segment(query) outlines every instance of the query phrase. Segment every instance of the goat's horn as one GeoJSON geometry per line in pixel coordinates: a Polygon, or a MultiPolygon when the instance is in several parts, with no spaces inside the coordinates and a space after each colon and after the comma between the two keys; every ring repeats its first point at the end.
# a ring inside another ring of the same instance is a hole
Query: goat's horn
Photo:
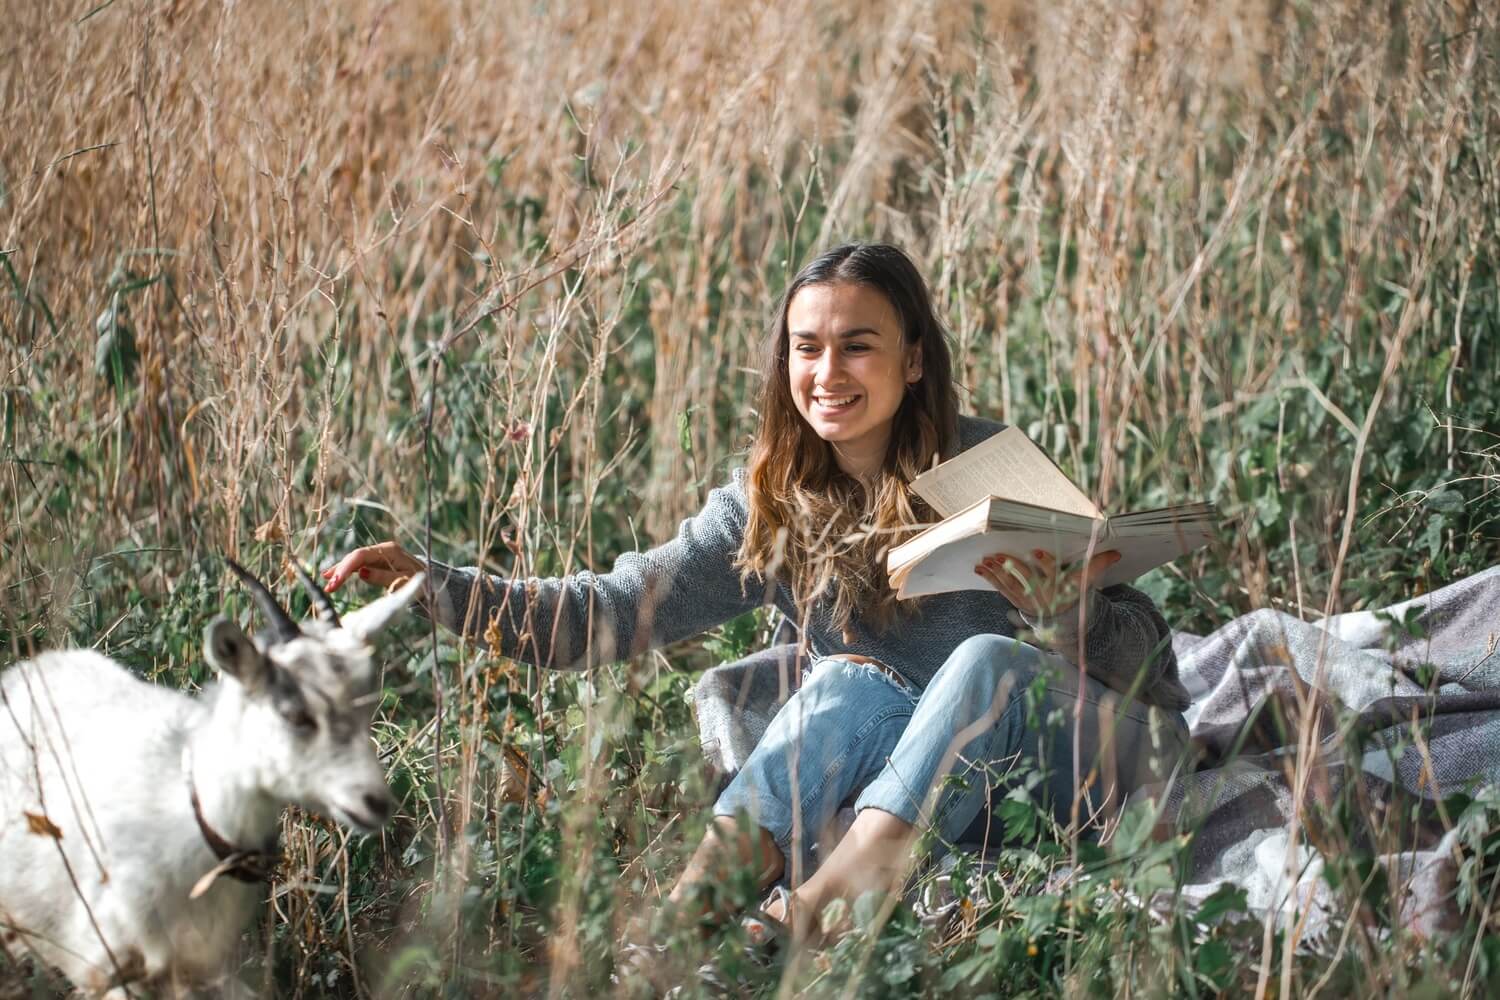
{"type": "Polygon", "coordinates": [[[335,628],[341,627],[341,623],[331,598],[321,587],[303,568],[295,559],[291,565],[296,576],[317,610],[320,617],[335,628]]]}
{"type": "Polygon", "coordinates": [[[265,617],[269,620],[278,643],[286,643],[302,635],[301,631],[296,623],[279,604],[266,586],[235,561],[226,557],[225,560],[229,567],[249,590],[252,598],[265,617]]]}

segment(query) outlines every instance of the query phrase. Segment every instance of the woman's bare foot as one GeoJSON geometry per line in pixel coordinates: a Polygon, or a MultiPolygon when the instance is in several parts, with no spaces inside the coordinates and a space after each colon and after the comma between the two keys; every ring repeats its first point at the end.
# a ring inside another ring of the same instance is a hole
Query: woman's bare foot
{"type": "MultiPolygon", "coordinates": [[[[784,858],[773,837],[762,828],[755,827],[747,831],[736,819],[717,816],[706,830],[703,838],[669,896],[669,903],[692,911],[695,918],[709,916],[710,905],[720,901],[707,899],[706,889],[716,889],[730,884],[735,873],[750,867],[755,873],[756,891],[765,889],[780,877],[784,869],[784,858]]],[[[727,919],[732,914],[722,911],[711,915],[727,919]]]]}
{"type": "Polygon", "coordinates": [[[785,924],[794,941],[817,946],[849,930],[847,917],[836,926],[822,926],[829,903],[840,900],[850,904],[868,892],[888,893],[901,890],[913,865],[912,848],[916,839],[914,826],[899,818],[876,808],[868,808],[861,811],[847,833],[811,878],[789,894],[772,901],[766,908],[766,915],[785,924]]]}

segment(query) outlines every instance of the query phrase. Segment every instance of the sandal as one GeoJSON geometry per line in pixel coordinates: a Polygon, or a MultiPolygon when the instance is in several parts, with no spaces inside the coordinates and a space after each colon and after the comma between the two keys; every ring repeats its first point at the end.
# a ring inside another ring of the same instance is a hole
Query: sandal
{"type": "Polygon", "coordinates": [[[776,885],[759,908],[751,909],[742,919],[741,924],[746,934],[748,944],[754,952],[768,960],[784,948],[791,936],[792,925],[786,920],[772,917],[767,910],[775,903],[779,903],[781,912],[789,918],[791,911],[791,894],[783,885],[776,885]]]}

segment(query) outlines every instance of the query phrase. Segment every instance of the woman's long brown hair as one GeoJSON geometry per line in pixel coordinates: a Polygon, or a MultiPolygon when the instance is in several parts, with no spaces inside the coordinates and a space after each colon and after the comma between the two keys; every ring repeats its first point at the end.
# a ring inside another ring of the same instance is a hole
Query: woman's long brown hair
{"type": "Polygon", "coordinates": [[[908,490],[908,483],[938,457],[950,457],[957,448],[957,400],[947,339],[921,275],[902,249],[885,244],[847,244],[833,248],[804,267],[793,279],[781,300],[768,343],[760,401],[760,422],[750,453],[747,486],[749,516],[737,563],[743,575],[787,582],[803,615],[815,600],[829,600],[834,622],[846,632],[856,615],[875,627],[887,627],[895,617],[895,598],[884,573],[884,554],[902,530],[931,519],[931,511],[908,490]],[[922,378],[910,386],[894,417],[890,442],[879,476],[866,485],[838,468],[831,445],[817,436],[796,409],[790,387],[788,309],[798,292],[807,286],[840,283],[864,285],[884,294],[901,322],[905,345],[921,344],[922,378]]]}

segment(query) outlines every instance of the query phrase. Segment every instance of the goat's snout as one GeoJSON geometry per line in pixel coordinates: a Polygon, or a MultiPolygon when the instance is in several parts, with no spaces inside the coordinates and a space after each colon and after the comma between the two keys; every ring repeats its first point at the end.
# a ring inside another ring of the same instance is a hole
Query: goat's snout
{"type": "Polygon", "coordinates": [[[324,800],[326,807],[334,819],[362,833],[373,833],[388,822],[394,810],[394,803],[388,789],[383,786],[348,787],[340,794],[324,800]]]}
{"type": "Polygon", "coordinates": [[[366,792],[363,798],[364,804],[369,815],[377,821],[376,825],[384,825],[391,817],[393,809],[393,800],[388,790],[383,788],[377,791],[366,792]]]}

